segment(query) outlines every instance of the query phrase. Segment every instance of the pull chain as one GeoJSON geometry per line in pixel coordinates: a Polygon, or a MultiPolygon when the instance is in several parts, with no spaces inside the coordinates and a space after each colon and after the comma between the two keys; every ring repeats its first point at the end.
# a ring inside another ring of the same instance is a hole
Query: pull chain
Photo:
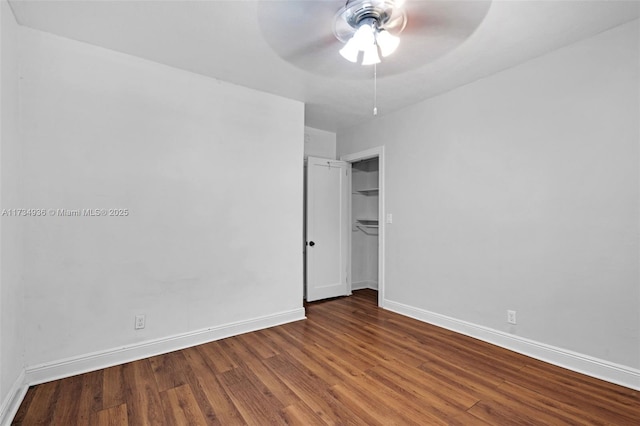
{"type": "Polygon", "coordinates": [[[374,63],[374,100],[373,115],[377,117],[377,64],[374,63]]]}

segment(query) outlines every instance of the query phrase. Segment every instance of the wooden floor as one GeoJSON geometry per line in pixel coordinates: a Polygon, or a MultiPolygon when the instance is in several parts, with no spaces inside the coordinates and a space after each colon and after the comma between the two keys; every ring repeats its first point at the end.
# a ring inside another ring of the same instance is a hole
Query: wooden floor
{"type": "Polygon", "coordinates": [[[30,389],[13,423],[17,425],[235,425],[322,424],[513,425],[640,425],[640,392],[601,381],[543,363],[503,349],[377,308],[374,291],[362,290],[349,297],[308,304],[306,320],[222,340],[176,352],[36,386],[30,389]]]}

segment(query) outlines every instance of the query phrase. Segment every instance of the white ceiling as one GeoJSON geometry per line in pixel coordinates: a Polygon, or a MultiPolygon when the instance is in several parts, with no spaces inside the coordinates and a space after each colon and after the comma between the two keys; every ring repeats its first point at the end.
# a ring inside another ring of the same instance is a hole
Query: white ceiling
{"type": "MultiPolygon", "coordinates": [[[[372,119],[373,97],[373,68],[348,63],[337,54],[341,44],[332,37],[333,14],[344,4],[344,0],[177,1],[27,0],[11,0],[11,6],[20,24],[233,83],[305,102],[307,126],[333,131],[372,119]]],[[[407,0],[408,23],[399,50],[378,66],[377,104],[379,116],[516,65],[550,51],[637,18],[640,10],[638,1],[586,0],[508,0],[462,0],[418,1],[407,0]]]]}

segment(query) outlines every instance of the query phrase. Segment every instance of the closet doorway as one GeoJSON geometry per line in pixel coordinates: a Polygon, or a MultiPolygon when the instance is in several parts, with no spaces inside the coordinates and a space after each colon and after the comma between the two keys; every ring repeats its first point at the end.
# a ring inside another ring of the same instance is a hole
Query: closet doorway
{"type": "Polygon", "coordinates": [[[340,159],[351,164],[350,213],[350,219],[351,231],[349,241],[349,257],[350,271],[348,278],[348,284],[351,290],[370,288],[378,291],[378,305],[383,307],[384,301],[384,268],[385,264],[384,237],[385,225],[388,219],[384,207],[384,147],[379,147],[348,155],[343,155],[340,159]]]}

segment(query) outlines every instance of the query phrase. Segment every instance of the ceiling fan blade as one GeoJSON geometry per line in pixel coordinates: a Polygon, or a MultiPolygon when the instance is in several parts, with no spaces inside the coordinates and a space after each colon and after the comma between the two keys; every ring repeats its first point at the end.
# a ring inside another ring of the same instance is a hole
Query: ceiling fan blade
{"type": "Polygon", "coordinates": [[[478,26],[488,11],[490,0],[483,1],[427,2],[406,2],[406,12],[408,16],[408,21],[403,34],[414,36],[433,37],[452,37],[456,38],[469,36],[478,26]]]}
{"type": "Polygon", "coordinates": [[[258,21],[265,40],[276,52],[280,56],[286,60],[291,61],[320,52],[332,43],[338,50],[341,43],[333,34],[334,17],[342,2],[338,1],[260,1],[258,5],[258,21]]]}
{"type": "Polygon", "coordinates": [[[395,9],[389,18],[384,24],[384,28],[392,34],[397,35],[401,33],[406,26],[407,22],[409,18],[404,11],[400,9],[395,9]]]}
{"type": "Polygon", "coordinates": [[[293,47],[286,52],[282,52],[282,58],[288,61],[295,61],[303,59],[306,56],[315,56],[322,53],[329,48],[334,49],[339,48],[340,44],[332,33],[331,35],[326,35],[320,38],[293,47]]]}

